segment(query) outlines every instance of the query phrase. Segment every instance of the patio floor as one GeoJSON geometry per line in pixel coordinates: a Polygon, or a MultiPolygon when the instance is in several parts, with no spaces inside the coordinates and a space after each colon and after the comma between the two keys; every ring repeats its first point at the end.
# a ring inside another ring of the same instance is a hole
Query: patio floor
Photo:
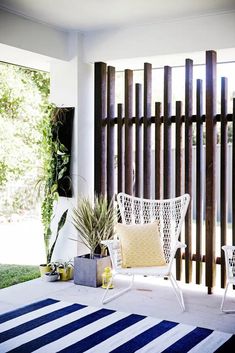
{"type": "MultiPolygon", "coordinates": [[[[154,279],[149,277],[147,278],[138,277],[135,281],[134,289],[120,297],[105,305],[104,307],[121,311],[146,315],[162,319],[208,328],[214,329],[230,333],[235,333],[235,314],[226,314],[220,312],[220,307],[223,291],[212,295],[207,295],[206,288],[192,285],[180,284],[183,291],[186,307],[186,311],[182,312],[168,281],[154,279]]],[[[47,283],[40,278],[0,290],[0,313],[2,313],[27,304],[47,298],[52,298],[73,303],[77,303],[99,307],[102,306],[101,301],[104,291],[102,288],[93,288],[76,285],[72,282],[74,281],[47,283]]],[[[122,276],[116,278],[115,283],[115,287],[112,291],[116,291],[121,287],[127,284],[122,276]]],[[[230,291],[227,304],[235,309],[235,292],[230,291]]]]}

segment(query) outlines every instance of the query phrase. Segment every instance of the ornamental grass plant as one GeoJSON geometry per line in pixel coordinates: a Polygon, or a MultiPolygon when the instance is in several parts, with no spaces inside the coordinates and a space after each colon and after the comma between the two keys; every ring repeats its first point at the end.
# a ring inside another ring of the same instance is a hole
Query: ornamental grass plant
{"type": "Polygon", "coordinates": [[[109,202],[107,200],[104,196],[95,196],[94,201],[86,197],[79,199],[78,207],[73,209],[73,220],[72,222],[74,226],[78,231],[81,239],[77,241],[79,241],[86,245],[86,246],[90,251],[90,258],[94,258],[94,255],[99,248],[100,252],[100,256],[104,256],[106,251],[106,247],[101,244],[101,241],[111,239],[113,236],[113,230],[116,219],[116,212],[113,201],[109,202]]]}

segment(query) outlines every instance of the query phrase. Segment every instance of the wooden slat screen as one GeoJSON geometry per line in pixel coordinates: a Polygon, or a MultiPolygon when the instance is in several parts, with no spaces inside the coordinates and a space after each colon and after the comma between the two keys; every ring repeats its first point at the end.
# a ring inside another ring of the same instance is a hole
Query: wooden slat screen
{"type": "Polygon", "coordinates": [[[135,103],[136,108],[135,111],[135,164],[135,196],[140,197],[141,195],[142,174],[143,172],[143,161],[142,150],[143,146],[142,145],[142,141],[143,137],[141,120],[142,114],[142,88],[141,84],[136,84],[135,98],[136,96],[135,103]]]}
{"type": "Polygon", "coordinates": [[[108,70],[107,80],[108,78],[107,87],[107,198],[110,202],[114,193],[114,124],[113,120],[115,115],[115,68],[110,66],[109,65],[108,70]]]}
{"type": "Polygon", "coordinates": [[[163,158],[162,151],[163,147],[162,142],[162,131],[161,110],[161,103],[156,101],[155,106],[155,197],[156,199],[160,199],[162,198],[163,190],[163,158]]]}
{"type": "Polygon", "coordinates": [[[203,99],[202,80],[197,80],[196,97],[196,113],[197,117],[196,128],[196,284],[201,284],[202,280],[202,237],[203,215],[203,208],[202,195],[203,191],[202,187],[203,179],[203,172],[202,168],[203,162],[203,122],[202,118],[203,104],[203,99]]]}
{"type": "Polygon", "coordinates": [[[216,186],[216,145],[216,121],[215,117],[216,111],[216,53],[213,51],[207,51],[206,54],[206,285],[210,294],[215,284],[215,245],[216,223],[216,204],[215,200],[216,186]]]}
{"type": "MultiPolygon", "coordinates": [[[[220,217],[221,221],[221,246],[227,243],[227,116],[226,118],[227,112],[227,97],[228,83],[226,78],[222,76],[221,83],[221,143],[220,166],[220,190],[221,194],[220,201],[220,209],[221,213],[220,217]]],[[[226,283],[225,282],[225,263],[224,252],[221,248],[221,288],[225,288],[226,283]]]]}
{"type": "Polygon", "coordinates": [[[172,72],[171,67],[165,65],[164,70],[164,147],[163,151],[164,151],[163,175],[164,183],[163,192],[164,198],[171,198],[171,171],[172,167],[171,158],[171,137],[172,139],[171,132],[171,109],[172,101],[171,103],[172,97],[172,72]]]}
{"type": "MultiPolygon", "coordinates": [[[[182,102],[177,100],[176,105],[176,120],[175,125],[176,123],[175,145],[176,143],[175,150],[175,196],[179,196],[183,194],[183,172],[182,168],[183,164],[183,142],[182,129],[183,125],[182,120],[182,102]]],[[[178,249],[176,255],[176,278],[177,280],[181,280],[182,265],[182,256],[181,249],[178,249]]],[[[180,234],[179,241],[181,240],[181,236],[180,234]]]]}
{"type": "Polygon", "coordinates": [[[233,98],[233,113],[228,115],[228,83],[226,78],[222,78],[221,85],[221,109],[218,115],[216,111],[217,98],[216,91],[216,51],[206,51],[206,114],[203,113],[203,83],[201,79],[196,80],[196,92],[193,98],[193,61],[186,58],[185,67],[185,100],[184,104],[180,101],[176,101],[176,114],[172,116],[172,69],[168,66],[164,66],[164,73],[163,102],[155,102],[155,110],[152,114],[152,66],[148,63],[144,63],[144,79],[143,86],[139,82],[134,85],[133,70],[125,70],[124,81],[124,88],[125,100],[124,104],[118,104],[115,113],[115,69],[101,62],[95,63],[95,177],[94,186],[96,194],[106,194],[109,200],[121,191],[141,197],[148,198],[155,197],[156,199],[169,198],[180,195],[186,192],[195,197],[195,225],[193,221],[193,198],[187,213],[182,239],[188,246],[182,254],[179,250],[176,256],[176,278],[181,281],[184,277],[187,284],[192,281],[198,284],[205,283],[210,294],[215,286],[216,263],[221,265],[219,273],[221,287],[225,287],[225,271],[224,256],[222,250],[219,257],[215,258],[216,228],[216,193],[220,192],[220,209],[221,223],[220,234],[217,240],[220,246],[227,244],[228,192],[227,178],[228,162],[228,121],[233,124],[232,169],[231,184],[228,189],[232,191],[232,244],[235,245],[235,101],[233,98]],[[216,162],[217,124],[221,127],[220,181],[219,190],[216,189],[216,162]],[[193,155],[193,130],[195,134],[195,159],[193,155]],[[196,114],[193,116],[193,103],[195,99],[196,114]],[[195,260],[195,272],[191,271],[193,262],[195,260]],[[203,276],[203,262],[205,262],[205,275],[203,276]],[[205,214],[205,233],[203,225],[203,218],[205,214]],[[193,179],[195,183],[195,192],[193,188],[193,179]],[[172,142],[175,136],[175,147],[172,142]]]}
{"type": "Polygon", "coordinates": [[[143,184],[144,188],[143,195],[146,199],[151,197],[151,140],[151,125],[149,121],[151,118],[151,104],[152,98],[151,94],[152,90],[152,65],[146,62],[144,65],[144,156],[143,154],[144,171],[145,175],[143,184]]]}
{"type": "Polygon", "coordinates": [[[125,187],[125,192],[129,194],[133,194],[133,128],[132,124],[133,110],[133,71],[128,69],[125,72],[125,119],[124,117],[125,123],[125,148],[124,152],[125,162],[125,179],[124,183],[125,187]]]}
{"type": "MultiPolygon", "coordinates": [[[[191,59],[186,59],[185,70],[185,192],[192,196],[192,113],[193,75],[193,63],[191,59]]],[[[185,219],[185,243],[187,243],[187,246],[185,250],[185,271],[186,283],[191,282],[192,278],[192,200],[190,202],[187,213],[185,219]]]]}

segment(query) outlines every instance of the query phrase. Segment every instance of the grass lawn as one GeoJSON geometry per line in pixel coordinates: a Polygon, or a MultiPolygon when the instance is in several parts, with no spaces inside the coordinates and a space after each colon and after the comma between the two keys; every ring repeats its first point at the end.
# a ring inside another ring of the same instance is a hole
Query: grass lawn
{"type": "Polygon", "coordinates": [[[37,266],[21,265],[14,265],[0,264],[0,289],[7,287],[33,279],[40,277],[39,267],[37,266]]]}

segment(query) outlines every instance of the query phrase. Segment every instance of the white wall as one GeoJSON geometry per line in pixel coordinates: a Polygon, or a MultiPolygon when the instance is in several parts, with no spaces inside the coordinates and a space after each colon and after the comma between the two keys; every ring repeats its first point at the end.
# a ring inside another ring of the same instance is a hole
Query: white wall
{"type": "Polygon", "coordinates": [[[84,63],[83,60],[83,35],[74,33],[69,37],[69,48],[71,60],[67,62],[55,61],[51,62],[51,89],[50,100],[58,106],[71,106],[75,107],[74,127],[73,135],[72,160],[73,198],[60,198],[58,205],[56,205],[56,216],[52,223],[52,227],[55,231],[59,219],[64,210],[69,208],[68,220],[63,228],[54,252],[54,260],[61,258],[65,260],[73,257],[86,251],[80,243],[72,242],[69,238],[77,238],[77,233],[71,222],[72,220],[71,216],[73,207],[77,205],[79,195],[93,195],[93,179],[94,171],[93,154],[94,156],[93,147],[94,136],[93,125],[93,65],[84,63]]]}
{"type": "Polygon", "coordinates": [[[0,10],[0,43],[8,45],[14,47],[30,51],[36,53],[54,58],[65,60],[69,60],[68,41],[68,33],[39,23],[34,22],[19,16],[0,10]]]}
{"type": "Polygon", "coordinates": [[[235,48],[235,12],[230,13],[199,17],[195,18],[178,20],[156,24],[140,26],[122,28],[109,31],[100,31],[87,33],[85,36],[85,60],[89,62],[114,60],[116,59],[152,56],[167,54],[202,51],[211,49],[230,48],[235,48]]]}

